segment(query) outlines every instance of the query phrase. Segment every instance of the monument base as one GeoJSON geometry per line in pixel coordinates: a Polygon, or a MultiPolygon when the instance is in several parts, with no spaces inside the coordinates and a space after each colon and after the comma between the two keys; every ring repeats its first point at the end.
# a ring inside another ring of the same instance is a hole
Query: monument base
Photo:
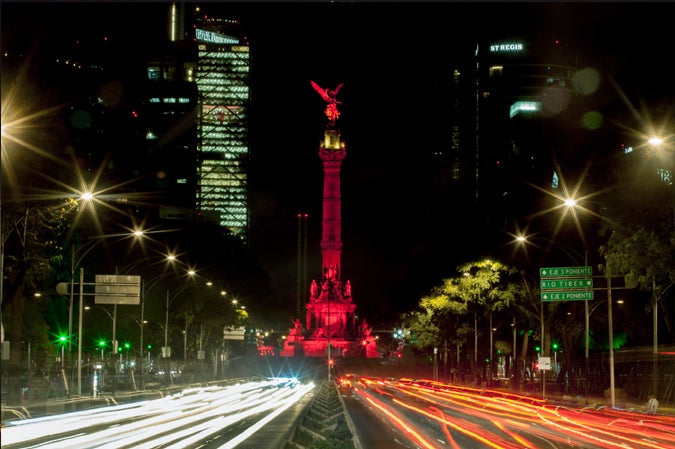
{"type": "MultiPolygon", "coordinates": [[[[365,340],[349,340],[335,337],[330,339],[331,353],[332,358],[350,357],[369,358],[379,358],[376,342],[374,338],[369,338],[365,340]]],[[[314,357],[327,358],[329,339],[327,338],[303,339],[295,338],[286,340],[283,348],[280,352],[280,357],[314,357]]]]}

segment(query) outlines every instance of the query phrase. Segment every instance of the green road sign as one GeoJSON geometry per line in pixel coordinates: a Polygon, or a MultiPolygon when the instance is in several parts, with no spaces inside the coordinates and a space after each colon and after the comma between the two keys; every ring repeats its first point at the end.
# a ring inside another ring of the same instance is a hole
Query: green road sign
{"type": "Polygon", "coordinates": [[[556,292],[541,292],[541,298],[542,302],[559,301],[586,300],[593,300],[594,296],[592,291],[558,291],[556,292]]]}
{"type": "Polygon", "coordinates": [[[543,280],[543,278],[540,282],[540,286],[541,290],[549,290],[572,289],[587,289],[593,287],[593,279],[553,279],[543,280]]]}
{"type": "Polygon", "coordinates": [[[581,276],[588,276],[592,275],[592,266],[578,266],[576,267],[560,267],[540,268],[540,278],[574,277],[581,276]]]}

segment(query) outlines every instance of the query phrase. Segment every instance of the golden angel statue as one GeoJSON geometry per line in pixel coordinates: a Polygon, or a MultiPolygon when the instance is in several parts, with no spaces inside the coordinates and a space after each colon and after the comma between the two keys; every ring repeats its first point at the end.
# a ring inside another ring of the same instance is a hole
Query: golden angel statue
{"type": "Polygon", "coordinates": [[[320,94],[323,99],[327,104],[325,111],[324,111],[331,125],[338,119],[340,114],[337,105],[342,103],[337,100],[337,95],[344,83],[341,83],[333,90],[321,88],[318,84],[311,80],[312,87],[320,94]]]}

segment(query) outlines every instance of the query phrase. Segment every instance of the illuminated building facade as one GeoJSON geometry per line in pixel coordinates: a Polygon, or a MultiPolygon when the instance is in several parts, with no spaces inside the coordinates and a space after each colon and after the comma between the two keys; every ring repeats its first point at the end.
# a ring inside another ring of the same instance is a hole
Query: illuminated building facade
{"type": "Polygon", "coordinates": [[[478,45],[476,49],[477,93],[476,101],[478,182],[477,189],[479,199],[491,205],[491,209],[495,214],[492,220],[497,225],[506,223],[514,211],[519,215],[519,206],[526,195],[534,193],[532,188],[520,182],[525,180],[543,188],[558,188],[553,185],[555,167],[551,157],[556,150],[544,136],[552,131],[550,120],[562,120],[576,97],[575,81],[576,67],[576,56],[567,45],[556,40],[544,41],[500,40],[478,45]]]}
{"type": "Polygon", "coordinates": [[[143,134],[147,147],[146,172],[149,184],[143,190],[147,192],[157,192],[159,196],[157,215],[160,220],[185,220],[193,217],[197,184],[194,162],[197,158],[196,117],[198,98],[196,86],[194,82],[195,64],[191,46],[185,40],[171,44],[161,53],[149,61],[146,66],[146,82],[144,86],[141,113],[145,127],[143,134]]]}
{"type": "Polygon", "coordinates": [[[450,98],[448,111],[450,138],[446,148],[436,153],[436,165],[453,195],[453,204],[459,205],[456,213],[471,216],[490,229],[510,227],[515,216],[522,216],[523,208],[533,208],[523,198],[531,198],[536,191],[527,182],[545,188],[557,188],[553,184],[559,175],[552,155],[557,149],[551,147],[556,120],[561,122],[575,105],[576,54],[565,44],[552,39],[548,41],[508,40],[495,39],[478,42],[463,41],[457,45],[449,76],[450,98]]]}
{"type": "Polygon", "coordinates": [[[227,20],[198,17],[196,22],[195,37],[197,48],[196,82],[199,98],[197,122],[198,151],[197,186],[197,210],[208,220],[212,220],[246,241],[249,219],[249,201],[247,164],[249,157],[248,133],[249,95],[249,47],[237,22],[227,20]]]}
{"type": "Polygon", "coordinates": [[[194,26],[186,26],[188,16],[183,3],[170,5],[169,44],[146,63],[146,84],[144,88],[143,117],[148,129],[144,134],[149,146],[148,171],[153,183],[144,189],[161,194],[162,205],[159,210],[159,219],[199,219],[218,224],[246,242],[249,223],[248,174],[249,48],[239,23],[229,20],[208,18],[196,7],[189,21],[194,26]]]}

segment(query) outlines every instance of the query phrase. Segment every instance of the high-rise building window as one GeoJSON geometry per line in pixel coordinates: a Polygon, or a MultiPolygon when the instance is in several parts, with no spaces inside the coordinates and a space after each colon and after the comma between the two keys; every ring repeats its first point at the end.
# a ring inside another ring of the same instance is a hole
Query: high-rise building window
{"type": "Polygon", "coordinates": [[[147,69],[147,76],[149,80],[158,80],[160,77],[160,67],[158,66],[149,66],[147,69]]]}
{"type": "Polygon", "coordinates": [[[174,66],[168,66],[164,68],[163,75],[163,79],[168,81],[172,81],[175,80],[176,74],[176,67],[174,66]]]}
{"type": "Polygon", "coordinates": [[[497,77],[501,77],[502,75],[503,70],[503,66],[491,66],[489,69],[489,76],[492,77],[496,78],[497,77]]]}

